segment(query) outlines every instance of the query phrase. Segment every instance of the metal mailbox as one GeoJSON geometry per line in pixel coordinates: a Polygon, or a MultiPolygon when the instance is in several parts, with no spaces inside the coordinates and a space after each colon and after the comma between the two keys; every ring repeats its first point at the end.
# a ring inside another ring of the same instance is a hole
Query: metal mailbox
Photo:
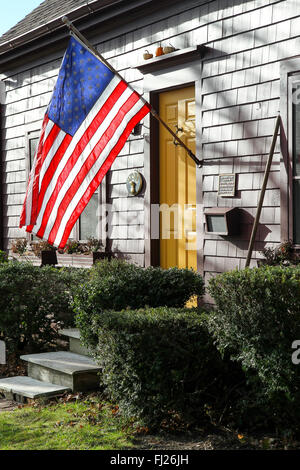
{"type": "Polygon", "coordinates": [[[215,207],[206,209],[204,213],[205,214],[206,232],[213,234],[227,236],[233,235],[237,235],[239,231],[239,213],[238,208],[231,208],[215,207]]]}

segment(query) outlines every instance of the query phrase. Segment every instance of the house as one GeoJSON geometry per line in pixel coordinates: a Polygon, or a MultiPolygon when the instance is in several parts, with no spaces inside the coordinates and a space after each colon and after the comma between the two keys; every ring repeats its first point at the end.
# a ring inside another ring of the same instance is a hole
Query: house
{"type": "Polygon", "coordinates": [[[255,266],[263,248],[291,238],[296,246],[300,243],[300,166],[298,157],[300,150],[300,108],[297,96],[300,86],[300,0],[188,0],[184,1],[122,0],[46,0],[0,38],[2,192],[1,197],[1,245],[7,251],[14,239],[27,236],[18,226],[30,168],[44,113],[54,87],[59,68],[68,40],[68,30],[61,20],[65,14],[82,33],[133,87],[146,98],[203,163],[198,167],[181,147],[173,144],[173,138],[153,117],[147,116],[130,137],[72,232],[72,238],[83,240],[91,236],[101,239],[109,251],[119,252],[140,265],[185,266],[196,268],[208,278],[216,273],[244,266],[252,227],[276,120],[279,111],[282,119],[281,133],[276,145],[251,264],[255,266]],[[176,226],[172,208],[159,215],[160,206],[170,207],[176,204],[187,206],[183,217],[186,223],[179,239],[175,237],[182,225],[176,226]],[[176,51],[155,57],[158,46],[173,47],[176,51]],[[142,176],[142,190],[136,195],[131,194],[132,187],[136,188],[142,176]],[[144,60],[145,50],[153,54],[153,58],[144,60]],[[164,217],[171,222],[167,228],[162,227],[164,217]]]}

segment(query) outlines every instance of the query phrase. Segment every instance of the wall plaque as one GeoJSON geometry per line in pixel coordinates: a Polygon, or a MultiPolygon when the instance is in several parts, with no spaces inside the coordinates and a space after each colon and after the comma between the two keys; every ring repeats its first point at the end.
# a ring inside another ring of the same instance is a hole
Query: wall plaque
{"type": "Polygon", "coordinates": [[[222,197],[231,197],[235,196],[236,178],[236,174],[232,173],[234,174],[220,174],[219,176],[218,189],[218,195],[222,197]]]}
{"type": "Polygon", "coordinates": [[[143,184],[143,179],[141,173],[137,171],[134,171],[128,176],[126,184],[129,197],[130,196],[135,196],[141,192],[143,184]]]}

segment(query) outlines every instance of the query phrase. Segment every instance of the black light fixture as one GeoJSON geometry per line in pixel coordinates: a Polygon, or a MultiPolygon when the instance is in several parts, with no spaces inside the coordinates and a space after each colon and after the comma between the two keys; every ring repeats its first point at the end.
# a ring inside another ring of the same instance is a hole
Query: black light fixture
{"type": "Polygon", "coordinates": [[[132,132],[133,135],[136,136],[140,136],[142,132],[142,124],[140,123],[138,123],[134,128],[132,132]]]}

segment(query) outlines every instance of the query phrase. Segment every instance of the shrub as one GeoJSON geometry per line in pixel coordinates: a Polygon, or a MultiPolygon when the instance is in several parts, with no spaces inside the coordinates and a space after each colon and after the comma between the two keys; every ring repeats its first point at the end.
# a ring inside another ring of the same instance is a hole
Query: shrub
{"type": "Polygon", "coordinates": [[[279,265],[279,264],[287,266],[291,265],[295,265],[300,263],[300,257],[298,253],[294,249],[293,244],[291,240],[282,243],[274,248],[265,248],[260,252],[264,255],[265,259],[260,260],[260,264],[273,265],[279,265]]]}
{"type": "Polygon", "coordinates": [[[0,264],[3,263],[9,262],[8,261],[8,257],[7,253],[1,250],[0,251],[0,264]]]}
{"type": "Polygon", "coordinates": [[[25,238],[15,239],[11,244],[11,249],[13,253],[18,254],[21,256],[26,252],[27,248],[27,239],[25,238]]]}
{"type": "Polygon", "coordinates": [[[32,242],[31,245],[32,250],[37,257],[41,258],[42,256],[42,251],[56,251],[56,249],[46,241],[42,240],[34,242],[32,242]]]}
{"type": "Polygon", "coordinates": [[[300,267],[265,266],[265,267],[225,273],[212,278],[209,284],[209,290],[216,304],[216,310],[208,316],[209,329],[216,339],[216,344],[221,353],[229,353],[232,359],[240,364],[245,373],[249,389],[248,394],[241,397],[236,409],[248,419],[251,412],[253,420],[264,422],[283,426],[299,419],[300,415],[299,399],[300,395],[300,369],[293,364],[291,358],[293,341],[300,338],[300,267]]]}
{"type": "Polygon", "coordinates": [[[84,344],[90,347],[96,360],[102,367],[101,379],[111,399],[117,402],[125,415],[138,417],[149,426],[159,425],[179,413],[182,418],[196,419],[205,415],[206,405],[217,400],[225,394],[224,381],[228,376],[228,365],[224,362],[213,344],[204,322],[204,317],[192,310],[161,307],[154,309],[126,310],[120,312],[110,311],[94,313],[88,319],[86,315],[77,316],[77,324],[80,329],[84,344]]]}
{"type": "Polygon", "coordinates": [[[22,350],[39,351],[46,345],[52,345],[58,335],[55,325],[61,324],[67,326],[72,325],[74,317],[71,306],[74,290],[84,274],[83,270],[60,270],[49,267],[38,268],[28,263],[9,262],[0,265],[0,334],[5,340],[10,351],[22,350]]]}
{"type": "Polygon", "coordinates": [[[141,308],[147,305],[153,307],[162,306],[183,307],[190,297],[194,295],[202,296],[204,292],[204,283],[200,274],[188,269],[183,269],[173,268],[166,270],[159,268],[150,267],[145,269],[121,260],[114,259],[110,261],[104,260],[97,263],[91,270],[90,277],[87,283],[81,288],[76,297],[76,310],[81,313],[84,312],[88,315],[98,311],[107,309],[120,310],[127,308],[141,308]]]}

